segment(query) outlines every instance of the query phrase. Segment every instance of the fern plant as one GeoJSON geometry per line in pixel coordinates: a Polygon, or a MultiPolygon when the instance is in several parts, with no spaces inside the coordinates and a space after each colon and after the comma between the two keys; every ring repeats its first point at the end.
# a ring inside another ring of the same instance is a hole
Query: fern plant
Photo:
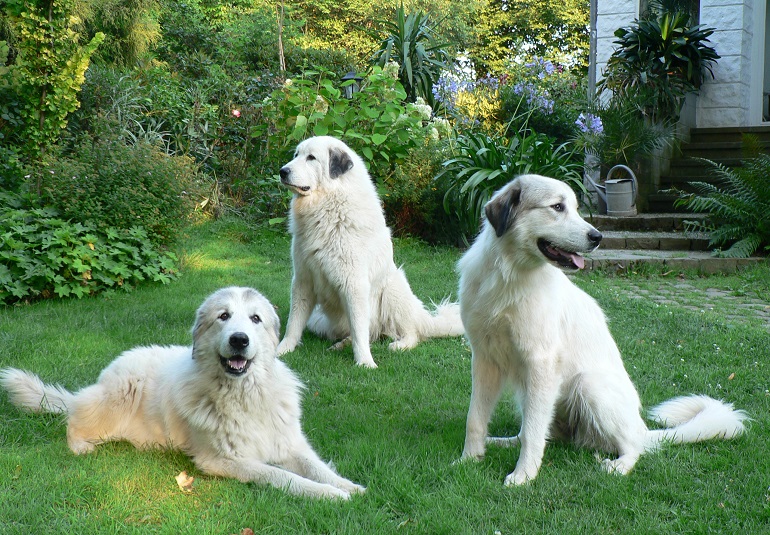
{"type": "Polygon", "coordinates": [[[719,163],[703,159],[711,168],[714,176],[717,180],[714,184],[702,182],[691,182],[694,193],[681,195],[676,202],[676,206],[683,206],[692,211],[709,213],[710,217],[708,222],[691,222],[689,228],[710,232],[710,246],[719,248],[716,254],[723,257],[746,258],[760,250],[770,251],[770,154],[758,154],[757,141],[744,139],[744,143],[749,146],[749,151],[755,156],[745,159],[741,167],[729,168],[719,163]]]}

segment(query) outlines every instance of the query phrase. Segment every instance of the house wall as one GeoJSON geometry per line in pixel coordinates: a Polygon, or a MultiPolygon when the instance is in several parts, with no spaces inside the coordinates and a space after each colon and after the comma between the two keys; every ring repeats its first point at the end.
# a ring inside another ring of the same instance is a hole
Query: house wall
{"type": "Polygon", "coordinates": [[[596,42],[596,71],[597,81],[603,78],[606,65],[615,48],[613,43],[615,39],[614,32],[619,28],[630,25],[633,21],[639,17],[639,0],[597,0],[596,42]]]}
{"type": "Polygon", "coordinates": [[[696,127],[746,126],[757,123],[760,117],[752,117],[752,83],[757,83],[760,88],[763,84],[761,80],[752,80],[751,58],[752,54],[752,42],[755,33],[753,0],[701,0],[700,24],[717,29],[710,39],[714,48],[721,57],[713,70],[715,79],[709,79],[701,88],[696,104],[696,127]]]}
{"type": "MultiPolygon", "coordinates": [[[[762,124],[762,93],[765,83],[765,46],[766,0],[701,0],[700,11],[700,24],[717,29],[709,40],[721,57],[713,70],[715,79],[708,77],[696,98],[688,100],[683,119],[687,126],[707,127],[744,126],[762,124]]],[[[630,25],[639,15],[639,0],[595,0],[597,4],[596,38],[596,73],[597,81],[603,77],[607,62],[614,49],[614,31],[618,28],[630,25]]]]}

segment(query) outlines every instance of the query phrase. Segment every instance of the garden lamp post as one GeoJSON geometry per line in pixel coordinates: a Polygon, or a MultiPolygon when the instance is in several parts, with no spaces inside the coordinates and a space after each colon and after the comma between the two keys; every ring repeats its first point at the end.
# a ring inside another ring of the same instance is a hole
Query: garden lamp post
{"type": "Polygon", "coordinates": [[[341,79],[343,83],[344,87],[342,87],[345,98],[350,99],[352,98],[354,93],[357,93],[360,89],[360,85],[363,79],[363,78],[357,75],[355,71],[351,71],[344,75],[341,79]],[[349,84],[345,84],[345,82],[352,81],[353,82],[349,84]]]}

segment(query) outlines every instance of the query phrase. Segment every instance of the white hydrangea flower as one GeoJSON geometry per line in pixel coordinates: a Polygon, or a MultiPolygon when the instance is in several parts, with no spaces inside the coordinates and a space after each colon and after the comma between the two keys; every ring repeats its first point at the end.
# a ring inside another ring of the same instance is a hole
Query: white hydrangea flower
{"type": "Polygon", "coordinates": [[[399,65],[396,63],[391,61],[386,64],[383,70],[384,73],[394,79],[399,79],[399,65]]]}
{"type": "Polygon", "coordinates": [[[328,112],[329,104],[323,96],[317,94],[315,101],[314,106],[314,110],[325,115],[328,112]]]}

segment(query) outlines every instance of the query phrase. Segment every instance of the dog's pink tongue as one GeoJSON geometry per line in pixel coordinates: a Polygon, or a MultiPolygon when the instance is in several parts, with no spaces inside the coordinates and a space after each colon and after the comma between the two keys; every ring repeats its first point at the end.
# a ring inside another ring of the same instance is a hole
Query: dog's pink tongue
{"type": "Polygon", "coordinates": [[[578,269],[583,269],[585,265],[585,261],[583,257],[582,256],[578,254],[573,253],[569,255],[572,262],[573,262],[578,269]]]}

